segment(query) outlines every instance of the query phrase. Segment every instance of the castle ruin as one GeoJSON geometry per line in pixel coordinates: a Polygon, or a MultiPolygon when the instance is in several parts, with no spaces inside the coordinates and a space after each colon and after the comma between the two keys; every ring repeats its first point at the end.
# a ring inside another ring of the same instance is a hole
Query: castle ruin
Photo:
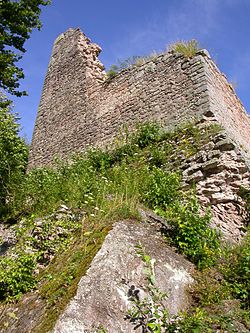
{"type": "Polygon", "coordinates": [[[51,165],[55,157],[66,159],[73,152],[82,152],[90,146],[107,146],[115,137],[124,125],[131,129],[137,122],[160,121],[168,130],[184,122],[193,121],[201,126],[212,122],[220,125],[224,130],[224,134],[217,136],[195,156],[185,161],[182,169],[184,182],[188,184],[195,183],[199,199],[204,207],[210,206],[213,214],[213,224],[221,229],[226,237],[238,240],[245,230],[243,218],[244,206],[238,195],[240,187],[250,187],[250,122],[249,117],[230,84],[211,59],[206,50],[201,50],[191,59],[175,52],[165,53],[147,60],[139,66],[132,66],[123,70],[111,79],[107,79],[103,66],[98,58],[101,48],[92,42],[78,29],[69,29],[55,41],[44,85],[31,146],[28,168],[51,165]]]}
{"type": "Polygon", "coordinates": [[[224,127],[228,134],[238,145],[242,149],[242,153],[249,159],[250,153],[250,122],[247,114],[232,87],[218,69],[206,51],[200,51],[190,60],[180,54],[172,53],[162,54],[147,61],[142,66],[134,66],[124,70],[111,80],[106,79],[104,67],[98,59],[101,49],[97,44],[93,44],[79,29],[69,29],[55,41],[44,85],[32,141],[29,162],[29,168],[37,167],[51,164],[56,156],[64,158],[72,153],[85,150],[87,146],[103,146],[112,141],[123,125],[132,126],[137,122],[143,122],[153,120],[159,120],[167,127],[172,127],[186,121],[208,117],[213,117],[224,127]]]}

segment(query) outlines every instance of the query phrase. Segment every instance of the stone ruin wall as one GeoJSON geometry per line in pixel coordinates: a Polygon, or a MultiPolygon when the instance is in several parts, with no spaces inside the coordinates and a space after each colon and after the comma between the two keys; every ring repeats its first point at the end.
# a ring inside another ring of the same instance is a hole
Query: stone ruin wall
{"type": "MultiPolygon", "coordinates": [[[[180,167],[183,177],[183,187],[189,187],[195,184],[196,192],[204,212],[207,206],[211,210],[212,216],[212,226],[221,230],[225,239],[239,241],[246,232],[246,213],[243,200],[239,195],[239,191],[242,186],[248,188],[250,187],[250,175],[249,168],[246,164],[240,149],[236,145],[228,136],[227,132],[223,130],[218,133],[210,136],[209,142],[199,149],[197,153],[189,158],[180,157],[180,167]]],[[[204,121],[204,117],[197,125],[201,131],[206,132],[206,127],[208,123],[218,123],[215,118],[210,117],[204,121]]]]}
{"type": "Polygon", "coordinates": [[[230,138],[231,138],[236,142],[249,167],[250,165],[250,116],[246,112],[241,102],[237,96],[231,84],[227,80],[226,76],[220,72],[216,65],[211,59],[205,58],[205,64],[204,66],[207,84],[207,93],[209,97],[209,108],[217,120],[227,132],[230,138]]]}
{"type": "Polygon", "coordinates": [[[103,67],[96,57],[100,48],[93,44],[78,30],[69,30],[55,42],[46,78],[32,141],[29,163],[29,168],[51,164],[55,156],[66,157],[74,151],[83,151],[87,145],[103,145],[111,141],[122,126],[155,119],[159,120],[170,126],[185,120],[189,120],[202,114],[208,108],[207,101],[203,99],[205,87],[202,80],[203,70],[202,56],[199,55],[188,62],[179,55],[169,54],[161,55],[138,67],[134,67],[123,71],[110,81],[105,80],[105,75],[102,71],[103,67]]]}
{"type": "Polygon", "coordinates": [[[196,121],[201,127],[211,123],[219,123],[225,131],[214,139],[196,155],[182,164],[185,184],[195,182],[200,200],[204,206],[211,206],[213,215],[213,224],[220,227],[226,238],[238,240],[245,231],[244,222],[241,217],[244,212],[244,205],[238,195],[239,187],[244,186],[249,187],[250,183],[249,165],[250,149],[250,124],[249,117],[231,86],[220,72],[205,50],[198,52],[195,57],[188,59],[179,54],[171,53],[163,54],[148,60],[143,64],[126,69],[110,80],[106,79],[103,66],[97,57],[101,49],[78,30],[70,29],[55,42],[45,82],[32,142],[28,169],[51,164],[56,155],[64,159],[73,152],[83,151],[89,146],[105,146],[111,142],[118,133],[122,126],[134,127],[137,122],[157,120],[163,123],[167,129],[185,122],[196,121]]]}
{"type": "Polygon", "coordinates": [[[225,78],[219,71],[204,50],[191,59],[186,59],[180,55],[172,53],[163,54],[153,58],[142,65],[126,69],[110,80],[105,80],[104,68],[97,57],[101,49],[98,45],[90,43],[89,39],[78,29],[69,29],[66,33],[61,35],[55,42],[44,86],[32,141],[29,163],[29,168],[51,164],[56,156],[63,158],[69,156],[72,152],[85,150],[88,145],[97,146],[108,144],[117,134],[123,125],[133,126],[137,122],[142,122],[150,120],[159,120],[168,127],[172,127],[184,121],[188,121],[206,114],[210,114],[217,119],[249,157],[250,145],[250,121],[242,105],[225,78]]]}
{"type": "Polygon", "coordinates": [[[202,100],[203,90],[202,83],[200,83],[199,74],[202,70],[201,56],[197,56],[188,67],[183,67],[184,62],[182,57],[174,54],[167,54],[148,61],[142,66],[124,70],[109,82],[105,82],[98,91],[93,87],[89,92],[89,106],[95,116],[95,122],[96,128],[94,141],[97,145],[111,142],[121,127],[125,125],[132,126],[137,122],[144,122],[150,120],[157,120],[163,123],[168,127],[181,123],[183,121],[188,121],[192,118],[200,116],[205,107],[202,100]]]}
{"type": "Polygon", "coordinates": [[[92,123],[84,118],[88,115],[87,100],[87,82],[89,69],[94,63],[95,67],[94,71],[98,83],[98,69],[101,74],[103,67],[95,57],[100,52],[100,48],[95,44],[91,44],[88,38],[78,30],[71,30],[63,34],[55,41],[51,58],[45,80],[34,131],[32,141],[29,159],[29,168],[50,164],[56,156],[64,157],[73,151],[78,151],[81,144],[85,143],[84,138],[88,137],[87,133],[90,129],[92,123]],[[88,63],[91,59],[91,64],[88,63]]]}

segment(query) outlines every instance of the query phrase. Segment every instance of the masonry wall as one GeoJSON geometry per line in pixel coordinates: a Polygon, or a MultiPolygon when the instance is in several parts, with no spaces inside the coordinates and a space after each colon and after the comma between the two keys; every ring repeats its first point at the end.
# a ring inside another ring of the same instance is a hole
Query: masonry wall
{"type": "Polygon", "coordinates": [[[198,56],[188,62],[181,56],[170,54],[166,54],[156,58],[139,67],[135,67],[124,71],[109,82],[103,84],[99,91],[89,91],[89,108],[96,117],[97,130],[94,140],[95,144],[104,144],[111,141],[118,131],[123,125],[134,126],[136,122],[144,122],[150,120],[158,120],[170,127],[185,121],[189,121],[193,118],[201,116],[204,110],[208,108],[207,99],[203,98],[204,92],[206,88],[202,79],[204,75],[202,57],[198,56]]]}
{"type": "Polygon", "coordinates": [[[29,163],[29,168],[50,164],[56,156],[65,158],[74,151],[82,151],[89,145],[97,146],[106,144],[112,140],[123,125],[134,126],[136,122],[142,122],[150,120],[159,120],[169,126],[200,116],[208,106],[208,100],[203,98],[205,88],[204,83],[204,66],[201,54],[188,61],[179,55],[173,54],[161,55],[141,65],[125,70],[111,80],[106,80],[100,63],[96,57],[97,53],[93,46],[79,30],[70,30],[56,41],[52,54],[52,58],[45,81],[31,147],[29,163]]]}
{"type": "Polygon", "coordinates": [[[227,80],[225,76],[219,70],[213,61],[209,58],[205,56],[204,60],[205,64],[204,65],[206,75],[206,79],[208,87],[209,107],[211,111],[219,122],[227,132],[229,136],[236,142],[247,162],[250,166],[250,118],[247,114],[241,102],[237,96],[231,84],[227,80]]]}
{"type": "Polygon", "coordinates": [[[86,85],[90,75],[89,70],[95,74],[94,79],[97,85],[103,68],[97,58],[100,48],[95,44],[91,44],[89,39],[78,29],[76,30],[70,29],[64,34],[60,35],[54,44],[50,62],[46,76],[33,135],[29,159],[29,168],[39,166],[43,166],[51,163],[55,156],[64,157],[71,152],[79,149],[79,142],[82,142],[81,138],[85,136],[87,131],[85,117],[87,114],[87,90],[86,85]]]}
{"type": "Polygon", "coordinates": [[[170,128],[180,123],[205,116],[210,117],[215,117],[226,129],[230,135],[248,154],[250,150],[250,128],[249,119],[243,107],[231,88],[211,60],[206,52],[202,51],[191,59],[186,59],[182,55],[173,53],[163,54],[149,60],[142,65],[124,70],[111,80],[106,80],[102,65],[97,58],[101,48],[94,44],[78,29],[70,29],[56,41],[53,49],[52,56],[45,82],[32,142],[29,163],[29,168],[51,164],[56,156],[65,158],[73,152],[85,150],[89,145],[96,146],[104,146],[113,140],[122,126],[134,127],[137,122],[143,122],[151,120],[158,120],[170,128]]]}

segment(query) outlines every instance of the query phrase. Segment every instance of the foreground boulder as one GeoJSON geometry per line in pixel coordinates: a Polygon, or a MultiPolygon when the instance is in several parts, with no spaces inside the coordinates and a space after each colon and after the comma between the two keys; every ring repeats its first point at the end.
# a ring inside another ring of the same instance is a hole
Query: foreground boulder
{"type": "Polygon", "coordinates": [[[171,316],[183,310],[189,306],[189,298],[186,292],[187,287],[193,282],[191,275],[194,266],[182,256],[176,253],[173,248],[167,246],[160,232],[160,225],[157,223],[153,223],[129,221],[123,221],[115,224],[113,228],[107,236],[101,249],[94,259],[87,273],[80,281],[76,295],[71,301],[64,312],[56,323],[53,333],[61,333],[100,332],[100,327],[111,333],[128,332],[135,332],[134,326],[125,318],[129,310],[133,305],[131,298],[131,290],[136,290],[137,295],[141,299],[148,296],[148,283],[145,271],[145,263],[135,250],[139,243],[148,256],[155,262],[154,267],[154,273],[157,287],[162,291],[167,293],[168,297],[163,301],[171,316]]]}

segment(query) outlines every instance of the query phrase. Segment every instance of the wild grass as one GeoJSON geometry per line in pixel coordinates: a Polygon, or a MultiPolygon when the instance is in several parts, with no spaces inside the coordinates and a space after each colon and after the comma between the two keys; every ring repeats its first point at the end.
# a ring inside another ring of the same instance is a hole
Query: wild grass
{"type": "Polygon", "coordinates": [[[114,77],[119,73],[125,69],[131,68],[134,67],[139,67],[151,60],[154,61],[158,56],[160,54],[155,51],[150,54],[146,56],[133,56],[128,58],[124,60],[119,60],[118,59],[117,64],[112,64],[106,74],[107,75],[107,79],[110,80],[114,77]]]}
{"type": "MultiPolygon", "coordinates": [[[[147,206],[165,218],[172,227],[172,232],[166,236],[169,242],[196,264],[198,268],[205,271],[216,264],[216,259],[221,256],[219,237],[217,233],[209,228],[210,217],[209,212],[202,214],[193,190],[183,191],[181,187],[181,172],[179,168],[182,161],[194,154],[220,130],[216,125],[201,130],[189,123],[173,132],[167,132],[157,123],[148,123],[140,126],[132,134],[127,131],[108,150],[90,149],[87,153],[74,155],[69,162],[59,162],[52,168],[35,169],[25,176],[8,208],[9,215],[6,219],[17,220],[16,229],[19,241],[10,254],[10,258],[15,258],[17,249],[24,251],[19,255],[24,258],[22,267],[16,267],[7,256],[1,260],[0,266],[5,269],[0,277],[0,298],[7,300],[17,300],[23,293],[37,286],[48,305],[46,312],[47,320],[41,326],[39,333],[44,331],[44,327],[50,327],[74,291],[81,275],[85,272],[92,258],[101,244],[113,222],[125,218],[139,219],[138,207],[147,206]],[[47,239],[35,258],[33,249],[37,248],[31,232],[34,228],[36,217],[49,216],[63,204],[82,216],[73,228],[70,221],[53,221],[50,217],[44,225],[43,235],[47,239]],[[49,249],[53,249],[55,256],[37,275],[33,274],[36,265],[49,249]],[[65,231],[62,239],[55,237],[55,230],[57,226],[65,231]],[[80,265],[78,260],[84,252],[86,255],[80,265]],[[25,281],[25,289],[21,289],[22,281],[25,281]],[[8,274],[15,268],[15,275],[8,274]],[[63,268],[60,263],[66,263],[63,268]]],[[[246,281],[249,251],[240,249],[230,260],[230,271],[222,270],[225,281],[230,285],[230,297],[240,298],[245,302],[247,290],[246,281]],[[244,277],[244,281],[240,280],[237,276],[244,277]]],[[[205,316],[194,312],[192,324],[186,323],[183,327],[193,324],[205,316]]],[[[201,300],[198,306],[203,306],[201,300]]],[[[223,289],[218,295],[223,294],[223,289]]]]}
{"type": "Polygon", "coordinates": [[[168,47],[168,51],[173,51],[181,54],[185,57],[187,58],[191,58],[196,55],[196,54],[200,49],[200,47],[197,41],[195,40],[192,40],[188,41],[180,41],[176,42],[168,47]]]}

